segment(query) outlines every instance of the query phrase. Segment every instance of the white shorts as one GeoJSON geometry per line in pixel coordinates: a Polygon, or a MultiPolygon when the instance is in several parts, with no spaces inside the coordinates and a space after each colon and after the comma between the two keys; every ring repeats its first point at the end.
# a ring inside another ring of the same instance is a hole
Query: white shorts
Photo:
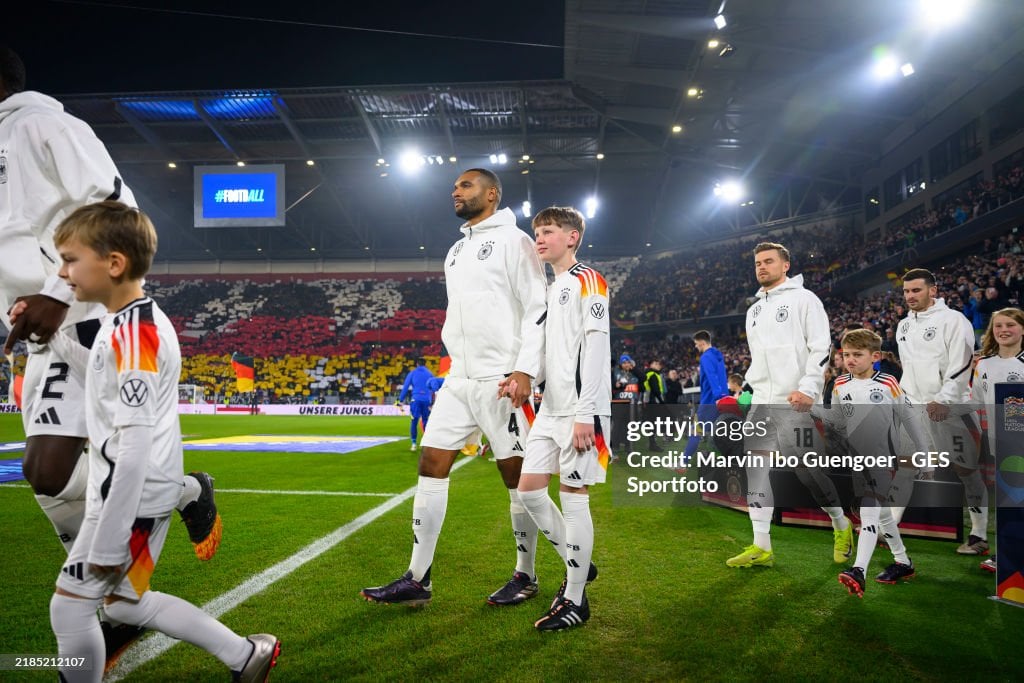
{"type": "Polygon", "coordinates": [[[40,435],[52,435],[86,438],[87,434],[85,415],[85,385],[84,368],[77,368],[49,347],[41,347],[39,351],[29,353],[24,378],[22,403],[23,407],[22,416],[26,437],[40,435]]]}
{"type": "MultiPolygon", "coordinates": [[[[921,420],[931,437],[933,450],[947,453],[951,463],[969,470],[977,469],[979,465],[981,433],[975,412],[960,416],[952,416],[942,422],[934,422],[925,415],[921,420]]],[[[901,456],[907,457],[918,450],[904,428],[901,432],[901,456]]]]}
{"type": "Polygon", "coordinates": [[[135,519],[130,540],[131,556],[123,566],[124,572],[110,575],[100,575],[91,571],[88,561],[88,553],[97,528],[99,507],[94,514],[87,513],[75,542],[61,570],[56,583],[58,587],[75,595],[87,598],[100,598],[113,594],[132,600],[138,600],[149,588],[150,580],[162,550],[170,525],[170,516],[135,519]]]}
{"type": "Polygon", "coordinates": [[[514,456],[522,457],[534,415],[532,405],[528,403],[518,409],[513,409],[511,400],[507,398],[497,399],[498,380],[473,380],[464,378],[448,377],[436,395],[435,402],[421,441],[421,446],[453,451],[461,450],[475,431],[480,430],[487,437],[495,458],[499,460],[514,456]]]}
{"type": "Polygon", "coordinates": [[[560,482],[568,487],[577,488],[605,482],[610,454],[604,435],[605,428],[610,425],[610,417],[595,417],[595,446],[582,454],[573,447],[575,416],[551,416],[541,413],[534,423],[527,441],[522,473],[541,474],[560,474],[560,482]]]}
{"type": "Polygon", "coordinates": [[[754,424],[754,429],[759,430],[763,424],[767,433],[762,436],[756,433],[744,438],[744,449],[748,451],[777,451],[786,456],[796,455],[801,458],[807,452],[813,451],[824,453],[823,439],[810,413],[792,410],[789,406],[757,404],[751,407],[746,420],[754,424]]]}

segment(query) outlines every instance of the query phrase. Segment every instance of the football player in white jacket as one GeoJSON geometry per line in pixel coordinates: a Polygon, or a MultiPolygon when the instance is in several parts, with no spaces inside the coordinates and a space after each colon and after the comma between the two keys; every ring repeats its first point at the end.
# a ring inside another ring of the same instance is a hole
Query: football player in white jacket
{"type": "MultiPolygon", "coordinates": [[[[912,269],[903,275],[903,290],[909,314],[898,324],[896,337],[903,371],[900,384],[914,406],[924,406],[934,451],[948,451],[955,472],[963,483],[971,522],[969,539],[956,549],[958,553],[968,555],[987,555],[989,548],[987,539],[988,493],[979,471],[980,429],[974,414],[957,415],[953,408],[968,401],[975,337],[969,320],[960,312],[949,308],[942,298],[936,298],[937,288],[934,275],[926,269],[912,269]]],[[[915,472],[914,468],[901,467],[893,484],[894,516],[898,523],[909,500],[915,472]]]]}
{"type": "MultiPolygon", "coordinates": [[[[746,332],[752,361],[744,379],[753,389],[752,407],[747,419],[755,425],[764,427],[765,434],[746,439],[744,448],[753,455],[767,458],[769,452],[779,450],[786,456],[799,455],[813,449],[811,436],[815,428],[809,413],[812,404],[820,397],[824,384],[824,371],[830,357],[831,340],[829,322],[820,298],[803,287],[802,276],[788,277],[790,254],[784,245],[768,242],[757,245],[754,250],[755,275],[760,285],[756,301],[747,311],[746,332]]],[[[767,467],[746,467],[748,510],[753,527],[754,541],[739,554],[725,561],[728,567],[772,566],[775,562],[769,531],[775,503],[767,467]]],[[[852,526],[844,513],[834,484],[820,468],[796,468],[795,473],[814,495],[816,501],[831,518],[834,532],[833,556],[834,562],[844,562],[853,551],[852,526]]]]}
{"type": "Polygon", "coordinates": [[[517,563],[512,578],[486,600],[493,605],[515,605],[535,596],[538,591],[534,565],[538,529],[519,499],[518,487],[527,435],[533,415],[531,382],[537,377],[543,357],[546,280],[530,236],[516,226],[514,213],[508,208],[498,210],[502,193],[500,179],[490,170],[477,168],[463,172],[456,181],[452,195],[456,215],[466,221],[460,228],[464,236],[451,247],[444,261],[448,304],[441,337],[452,361],[446,380],[437,394],[431,418],[423,435],[417,489],[413,510],[414,543],[408,572],[387,585],[361,590],[362,597],[373,602],[418,606],[431,602],[431,569],[436,546],[446,512],[450,472],[457,455],[477,428],[487,437],[509,496],[517,563]],[[517,388],[512,397],[496,398],[500,380],[511,379],[517,388]]]}

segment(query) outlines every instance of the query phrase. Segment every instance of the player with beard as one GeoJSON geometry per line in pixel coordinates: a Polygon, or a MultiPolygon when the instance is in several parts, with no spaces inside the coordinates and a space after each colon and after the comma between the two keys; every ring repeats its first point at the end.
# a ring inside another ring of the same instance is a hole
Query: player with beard
{"type": "MultiPolygon", "coordinates": [[[[761,287],[746,315],[746,333],[752,360],[744,380],[753,389],[752,406],[747,419],[755,424],[762,424],[768,429],[764,437],[752,436],[745,441],[745,450],[766,460],[770,451],[778,451],[785,455],[800,455],[813,449],[812,438],[815,428],[808,411],[823,390],[825,366],[829,360],[831,343],[829,322],[820,298],[803,287],[803,276],[789,277],[790,253],[782,244],[759,243],[754,250],[755,275],[761,287]]],[[[739,554],[725,561],[728,567],[773,566],[774,560],[770,535],[774,498],[769,477],[769,467],[747,467],[748,491],[748,508],[755,540],[739,554]]],[[[810,490],[818,503],[831,519],[834,531],[834,562],[843,562],[853,553],[852,526],[844,514],[834,485],[820,468],[797,468],[794,473],[810,490]]]]}
{"type": "MultiPolygon", "coordinates": [[[[988,494],[979,470],[980,430],[974,414],[956,415],[951,409],[969,400],[969,382],[973,365],[974,333],[970,321],[960,312],[949,308],[943,299],[938,297],[935,276],[926,269],[913,269],[904,274],[902,286],[909,313],[897,326],[897,340],[903,371],[900,386],[914,405],[924,407],[934,450],[949,452],[953,468],[964,486],[971,522],[969,539],[956,549],[960,555],[986,555],[989,551],[987,536],[988,494]]],[[[910,498],[916,469],[908,463],[897,471],[891,490],[894,517],[899,522],[910,498]]],[[[911,445],[904,441],[902,451],[909,454],[911,445]]]]}
{"type": "Polygon", "coordinates": [[[543,357],[546,281],[531,238],[516,226],[514,213],[508,208],[498,210],[502,193],[500,180],[490,169],[469,169],[457,178],[452,195],[456,215],[466,221],[461,228],[463,237],[451,247],[444,261],[448,304],[442,337],[451,359],[451,368],[439,392],[423,437],[413,515],[414,544],[408,572],[386,585],[362,590],[361,594],[367,601],[414,606],[428,604],[432,596],[431,571],[435,550],[447,508],[450,471],[459,452],[478,428],[487,437],[508,494],[518,563],[510,580],[486,599],[493,605],[515,605],[535,596],[538,591],[534,565],[538,529],[519,499],[518,487],[525,445],[532,417],[532,382],[538,376],[543,357]],[[516,389],[510,397],[496,398],[499,380],[513,380],[516,389]]]}

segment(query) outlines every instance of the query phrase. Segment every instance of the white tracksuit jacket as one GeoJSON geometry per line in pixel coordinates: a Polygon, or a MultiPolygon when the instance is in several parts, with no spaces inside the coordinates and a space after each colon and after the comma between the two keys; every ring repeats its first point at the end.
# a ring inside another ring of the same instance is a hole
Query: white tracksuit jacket
{"type": "Polygon", "coordinates": [[[925,311],[911,313],[898,324],[897,341],[903,372],[900,385],[913,404],[923,406],[932,401],[944,404],[956,404],[966,402],[969,396],[969,382],[973,360],[974,336],[971,322],[960,312],[949,308],[940,297],[925,311]]]}
{"type": "Polygon", "coordinates": [[[752,361],[744,379],[753,389],[752,403],[786,406],[791,391],[798,390],[813,399],[818,399],[824,385],[824,371],[829,359],[831,344],[829,322],[822,303],[816,295],[803,287],[803,275],[797,275],[766,292],[763,288],[757,292],[754,304],[746,312],[746,333],[752,361]]]}
{"type": "MultiPolygon", "coordinates": [[[[27,91],[11,95],[0,103],[0,312],[5,312],[17,297],[41,292],[71,305],[74,301],[73,292],[56,275],[60,265],[53,238],[56,228],[65,217],[82,205],[113,198],[135,207],[135,198],[122,182],[119,172],[102,143],[86,123],[66,113],[60,102],[44,94],[27,91]]],[[[69,311],[67,323],[73,321],[75,311],[69,311]]],[[[7,326],[7,315],[0,316],[7,326]]]]}
{"type": "Polygon", "coordinates": [[[442,338],[452,361],[449,376],[473,379],[494,379],[518,370],[536,378],[539,374],[544,353],[544,319],[546,312],[546,280],[532,239],[516,226],[514,213],[506,207],[474,226],[466,224],[460,227],[465,236],[451,247],[445,259],[445,272],[448,303],[442,338]]]}

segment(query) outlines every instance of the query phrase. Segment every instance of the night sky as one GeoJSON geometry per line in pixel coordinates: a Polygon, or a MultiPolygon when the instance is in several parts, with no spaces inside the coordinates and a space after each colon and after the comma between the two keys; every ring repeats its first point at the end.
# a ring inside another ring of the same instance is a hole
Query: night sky
{"type": "Polygon", "coordinates": [[[19,7],[0,23],[0,39],[20,53],[28,73],[28,88],[56,95],[69,94],[266,87],[270,88],[555,79],[563,76],[564,3],[535,0],[498,3],[410,2],[311,2],[303,0],[284,2],[198,2],[191,0],[158,3],[152,0],[134,2],[30,0],[13,3],[19,7]],[[151,8],[172,8],[176,11],[263,18],[302,23],[274,23],[158,11],[151,8]],[[333,28],[339,26],[444,35],[448,38],[420,37],[333,28]],[[558,47],[521,46],[459,39],[455,36],[489,40],[553,45],[558,47]]]}

